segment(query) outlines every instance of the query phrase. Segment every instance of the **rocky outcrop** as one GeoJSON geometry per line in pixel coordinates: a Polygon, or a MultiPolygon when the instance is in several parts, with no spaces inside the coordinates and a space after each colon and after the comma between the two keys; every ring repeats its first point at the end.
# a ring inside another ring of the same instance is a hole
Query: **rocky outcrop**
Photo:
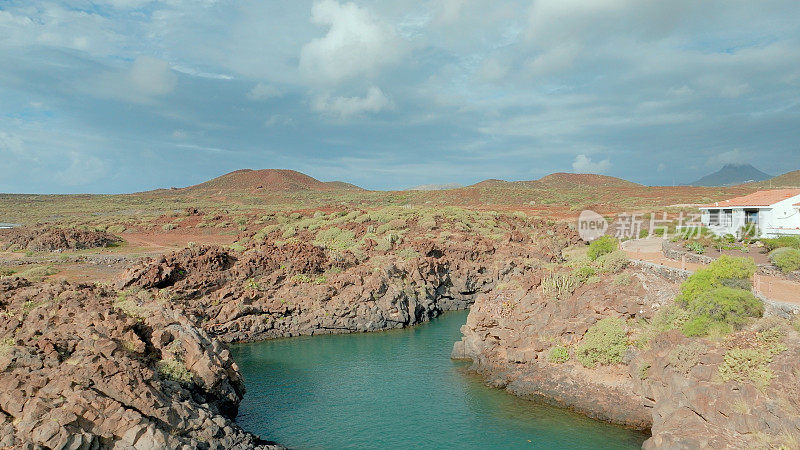
{"type": "Polygon", "coordinates": [[[446,310],[465,309],[479,294],[489,292],[501,278],[522,271],[534,261],[549,262],[557,258],[563,246],[578,239],[572,231],[549,235],[543,231],[541,238],[533,244],[526,238],[512,236],[503,243],[479,237],[452,239],[445,245],[432,240],[419,240],[411,243],[405,251],[381,252],[373,249],[359,258],[347,251],[331,251],[308,243],[264,244],[242,253],[218,247],[196,247],[154,260],[144,261],[128,270],[117,282],[118,289],[129,290],[158,288],[178,308],[212,334],[228,342],[239,342],[291,336],[371,331],[404,327],[426,321],[446,310]]]}
{"type": "Polygon", "coordinates": [[[187,318],[155,301],[136,303],[104,288],[81,285],[46,283],[32,284],[25,280],[7,278],[0,281],[0,446],[32,445],[41,448],[209,448],[270,448],[269,444],[242,430],[232,421],[244,391],[242,379],[227,349],[194,326],[187,318]]]}
{"type": "Polygon", "coordinates": [[[518,289],[481,296],[471,309],[467,322],[462,328],[463,338],[454,345],[453,357],[471,359],[474,369],[485,375],[491,384],[506,388],[517,395],[540,399],[576,410],[592,417],[641,429],[650,428],[652,403],[644,401],[634,394],[635,382],[622,367],[588,369],[575,362],[556,364],[548,361],[548,351],[555,346],[577,345],[591,325],[606,317],[617,317],[626,320],[650,320],[657,308],[673,297],[676,285],[651,273],[628,269],[627,275],[631,277],[629,284],[617,284],[610,278],[582,286],[570,298],[561,300],[546,297],[536,283],[527,290],[518,289]]]}
{"type": "Polygon", "coordinates": [[[0,233],[0,240],[6,244],[2,248],[27,251],[42,252],[54,252],[102,247],[106,247],[122,241],[120,238],[109,233],[98,231],[83,230],[67,228],[43,227],[24,227],[4,230],[0,233]]]}
{"type": "MultiPolygon", "coordinates": [[[[681,277],[649,267],[629,267],[621,276],[608,277],[582,287],[567,298],[556,300],[543,295],[541,288],[519,288],[478,296],[462,329],[463,338],[453,346],[453,357],[471,359],[475,370],[483,375],[489,383],[520,396],[542,400],[576,410],[595,418],[651,431],[652,437],[646,441],[644,448],[796,448],[800,439],[800,389],[800,362],[795,357],[800,349],[800,334],[785,318],[766,317],[723,339],[686,338],[678,331],[663,331],[648,325],[675,295],[681,277]],[[575,353],[592,325],[605,318],[623,319],[630,344],[620,364],[589,368],[576,361],[575,353]],[[549,359],[549,351],[557,345],[568,350],[571,356],[566,362],[549,359]]],[[[537,278],[535,274],[526,274],[527,279],[537,278]]]]}

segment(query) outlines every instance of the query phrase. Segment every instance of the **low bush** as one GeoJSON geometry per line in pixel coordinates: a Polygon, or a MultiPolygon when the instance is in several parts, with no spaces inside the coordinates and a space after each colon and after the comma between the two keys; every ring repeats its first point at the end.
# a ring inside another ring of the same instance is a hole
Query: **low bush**
{"type": "Polygon", "coordinates": [[[333,249],[347,249],[356,245],[355,232],[348,230],[343,230],[337,227],[333,227],[319,231],[316,236],[315,243],[333,249]]]}
{"type": "Polygon", "coordinates": [[[678,298],[678,302],[684,306],[698,295],[711,290],[715,288],[728,285],[749,286],[750,280],[755,272],[756,268],[755,264],[752,259],[746,258],[732,257],[723,255],[707,267],[698,270],[685,281],[681,286],[681,292],[678,298]]]}
{"type": "Polygon", "coordinates": [[[191,373],[182,362],[174,360],[161,360],[156,363],[156,367],[157,371],[162,378],[174,381],[183,384],[188,384],[192,382],[193,377],[191,373]]]}
{"type": "Polygon", "coordinates": [[[597,262],[603,272],[608,273],[618,273],[625,269],[629,263],[629,259],[623,250],[616,250],[612,252],[603,255],[597,259],[597,262]]]}
{"type": "Polygon", "coordinates": [[[771,239],[761,239],[761,241],[767,251],[771,252],[772,251],[779,248],[786,247],[800,249],[800,237],[794,236],[782,236],[777,238],[771,239]]]}
{"type": "Polygon", "coordinates": [[[577,348],[576,355],[579,362],[586,367],[594,367],[598,364],[605,365],[617,364],[621,362],[628,345],[627,336],[624,327],[624,323],[621,319],[615,318],[606,318],[599,321],[588,330],[584,336],[583,341],[577,348]]]}
{"type": "Polygon", "coordinates": [[[165,231],[169,231],[174,229],[177,228],[177,225],[173,223],[168,223],[163,225],[162,226],[162,230],[165,231]]]}
{"type": "Polygon", "coordinates": [[[768,386],[773,376],[773,372],[768,366],[772,359],[772,354],[767,351],[751,348],[733,348],[726,352],[718,369],[719,376],[724,381],[751,382],[762,389],[768,386]]]}
{"type": "Polygon", "coordinates": [[[769,258],[771,262],[785,273],[800,270],[800,250],[788,247],[782,247],[772,251],[769,255],[769,258]]]}
{"type": "Polygon", "coordinates": [[[570,357],[568,348],[561,346],[557,346],[552,348],[548,354],[548,361],[558,364],[564,363],[568,361],[570,357]]]}
{"type": "Polygon", "coordinates": [[[765,305],[749,291],[722,286],[702,293],[689,301],[686,306],[690,313],[696,317],[706,317],[712,321],[726,323],[737,328],[744,324],[746,319],[750,317],[760,317],[763,313],[765,305]]]}
{"type": "Polygon", "coordinates": [[[590,243],[587,255],[591,261],[595,261],[601,256],[615,251],[618,247],[618,242],[615,238],[608,236],[603,236],[590,243]]]}
{"type": "Polygon", "coordinates": [[[705,253],[705,246],[699,242],[695,241],[688,241],[685,245],[686,249],[692,252],[697,254],[701,254],[705,253]]]}
{"type": "Polygon", "coordinates": [[[565,273],[553,273],[545,277],[542,281],[542,290],[545,296],[552,299],[561,300],[568,298],[580,285],[580,282],[577,276],[571,273],[565,273]]]}

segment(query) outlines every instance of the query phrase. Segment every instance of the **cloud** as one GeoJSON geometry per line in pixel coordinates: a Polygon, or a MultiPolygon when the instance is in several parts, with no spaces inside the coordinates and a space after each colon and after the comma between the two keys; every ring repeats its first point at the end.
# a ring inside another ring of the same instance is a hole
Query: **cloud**
{"type": "Polygon", "coordinates": [[[365,97],[332,97],[329,95],[324,95],[316,98],[312,103],[312,109],[321,113],[330,114],[343,118],[348,118],[360,115],[367,112],[377,113],[384,110],[393,108],[393,104],[379,88],[375,87],[371,87],[368,91],[365,97]]]}
{"type": "Polygon", "coordinates": [[[278,88],[274,86],[263,83],[259,83],[255,86],[248,92],[247,97],[251,100],[257,101],[262,100],[267,100],[279,97],[283,95],[282,91],[278,88]]]}
{"type": "Polygon", "coordinates": [[[708,161],[708,166],[715,166],[729,164],[744,164],[752,162],[752,154],[741,149],[732,149],[734,150],[727,151],[713,155],[708,161]]]}
{"type": "Polygon", "coordinates": [[[594,161],[585,155],[581,154],[576,157],[572,164],[573,171],[577,173],[588,173],[601,174],[607,172],[611,166],[610,160],[606,159],[601,161],[594,161]]]}
{"type": "Polygon", "coordinates": [[[171,92],[175,87],[177,81],[177,77],[172,71],[168,62],[155,58],[147,56],[141,56],[136,58],[131,67],[128,76],[133,86],[145,95],[160,96],[171,92]]]}
{"type": "Polygon", "coordinates": [[[92,93],[100,96],[139,103],[147,103],[155,98],[169,94],[175,89],[177,82],[177,76],[172,70],[168,62],[160,59],[148,56],[138,56],[127,69],[117,70],[110,70],[98,76],[96,82],[92,85],[83,87],[92,93]]]}
{"type": "Polygon", "coordinates": [[[315,83],[324,83],[335,84],[357,76],[375,76],[382,68],[399,62],[402,53],[400,43],[392,28],[375,17],[367,10],[352,3],[341,4],[333,0],[324,0],[313,3],[311,21],[316,24],[331,26],[323,38],[314,39],[302,47],[299,66],[301,73],[309,80],[315,83]]]}

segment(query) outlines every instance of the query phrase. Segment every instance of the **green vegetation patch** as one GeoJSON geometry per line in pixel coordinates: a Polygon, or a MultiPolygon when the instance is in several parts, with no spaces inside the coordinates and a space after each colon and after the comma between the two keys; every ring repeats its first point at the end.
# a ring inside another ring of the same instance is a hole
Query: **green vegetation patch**
{"type": "Polygon", "coordinates": [[[598,364],[605,365],[620,364],[628,346],[628,341],[624,322],[618,318],[606,318],[599,321],[588,330],[584,336],[583,342],[577,346],[576,356],[579,362],[584,366],[589,368],[594,367],[598,364]]]}
{"type": "Polygon", "coordinates": [[[710,334],[727,334],[733,329],[741,327],[749,317],[760,317],[764,310],[763,303],[753,295],[750,290],[752,277],[756,269],[755,264],[751,259],[731,257],[724,255],[707,267],[697,271],[681,285],[681,292],[676,300],[678,305],[689,313],[682,326],[683,333],[688,336],[704,336],[710,334]]]}
{"type": "Polygon", "coordinates": [[[788,247],[789,248],[800,249],[800,237],[794,236],[782,236],[777,238],[771,239],[761,239],[761,241],[764,246],[766,250],[770,252],[776,249],[788,247]]]}
{"type": "Polygon", "coordinates": [[[543,294],[548,298],[556,300],[563,300],[569,297],[580,285],[580,279],[575,274],[567,272],[560,272],[558,273],[552,273],[544,277],[541,283],[543,294]]]}
{"type": "Polygon", "coordinates": [[[618,242],[615,238],[608,236],[602,236],[590,244],[587,254],[590,260],[594,261],[603,255],[608,254],[618,249],[618,242]]]}
{"type": "Polygon", "coordinates": [[[548,361],[558,364],[564,363],[568,361],[570,357],[569,350],[567,347],[561,346],[558,346],[551,348],[548,354],[548,361]]]}
{"type": "Polygon", "coordinates": [[[11,352],[15,345],[13,338],[9,337],[1,340],[0,341],[0,356],[4,356],[11,352]]]}
{"type": "Polygon", "coordinates": [[[348,249],[356,245],[355,232],[348,230],[343,230],[337,227],[333,227],[322,230],[317,233],[314,243],[318,245],[333,249],[348,249]]]}
{"type": "Polygon", "coordinates": [[[60,271],[52,265],[47,265],[45,266],[37,266],[27,269],[16,274],[17,276],[28,279],[30,281],[35,282],[42,281],[45,277],[56,274],[60,271]]]}
{"type": "Polygon", "coordinates": [[[184,363],[176,360],[169,359],[165,360],[161,360],[156,363],[156,368],[158,373],[162,378],[174,381],[183,384],[190,384],[193,379],[193,375],[186,367],[184,363]]]}
{"type": "Polygon", "coordinates": [[[783,272],[786,273],[800,270],[800,250],[788,247],[782,247],[772,251],[769,255],[769,260],[783,272]]]}

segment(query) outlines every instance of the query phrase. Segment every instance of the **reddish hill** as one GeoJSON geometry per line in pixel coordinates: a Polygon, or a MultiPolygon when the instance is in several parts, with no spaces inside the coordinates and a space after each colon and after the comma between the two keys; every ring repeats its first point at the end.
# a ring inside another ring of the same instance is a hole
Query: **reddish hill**
{"type": "Polygon", "coordinates": [[[488,179],[467,187],[474,188],[474,187],[483,188],[522,188],[526,187],[531,188],[568,189],[583,187],[608,187],[610,188],[639,187],[643,185],[617,178],[608,176],[591,174],[559,173],[553,173],[538,180],[530,181],[515,181],[511,182],[495,179],[488,179]]]}
{"type": "Polygon", "coordinates": [[[559,173],[556,173],[545,176],[537,181],[549,187],[565,187],[565,188],[582,186],[599,187],[634,187],[642,185],[622,179],[609,176],[593,174],[559,173]]]}
{"type": "Polygon", "coordinates": [[[352,189],[362,189],[349,183],[337,182],[323,182],[297,171],[284,169],[265,169],[261,170],[243,169],[226,174],[203,183],[185,188],[186,191],[244,192],[252,193],[261,192],[291,192],[312,190],[317,191],[352,189]]]}

